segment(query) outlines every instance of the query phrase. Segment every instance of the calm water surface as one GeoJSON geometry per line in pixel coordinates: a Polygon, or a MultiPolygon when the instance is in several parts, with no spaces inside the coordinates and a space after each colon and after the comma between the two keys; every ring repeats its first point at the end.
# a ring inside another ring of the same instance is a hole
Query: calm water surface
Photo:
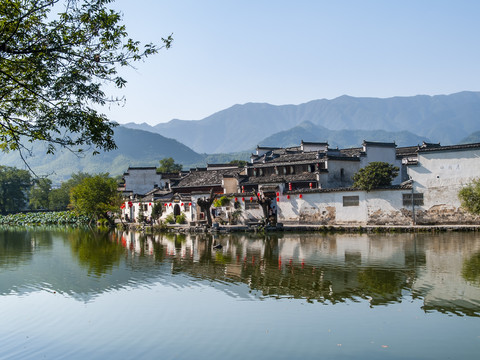
{"type": "Polygon", "coordinates": [[[260,236],[249,234],[217,236],[197,235],[175,236],[147,236],[134,233],[101,233],[75,229],[0,229],[0,359],[269,359],[480,359],[480,235],[473,233],[378,235],[355,235],[287,234],[260,236]],[[222,244],[222,249],[214,250],[213,244],[222,244]]]}

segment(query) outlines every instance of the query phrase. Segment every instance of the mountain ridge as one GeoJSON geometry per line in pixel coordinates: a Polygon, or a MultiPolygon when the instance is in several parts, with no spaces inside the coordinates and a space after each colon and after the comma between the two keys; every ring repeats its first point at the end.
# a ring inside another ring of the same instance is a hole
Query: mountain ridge
{"type": "Polygon", "coordinates": [[[390,132],[408,131],[420,136],[445,145],[456,143],[471,133],[480,129],[480,92],[464,91],[448,95],[431,95],[397,96],[388,98],[358,97],[343,95],[332,100],[324,99],[313,100],[297,105],[273,105],[266,103],[254,103],[236,104],[226,109],[221,110],[201,120],[181,120],[177,119],[151,126],[149,130],[177,140],[199,153],[225,153],[241,151],[254,147],[265,139],[279,132],[291,129],[303,122],[308,121],[318,126],[322,126],[330,130],[382,130],[390,132]]]}

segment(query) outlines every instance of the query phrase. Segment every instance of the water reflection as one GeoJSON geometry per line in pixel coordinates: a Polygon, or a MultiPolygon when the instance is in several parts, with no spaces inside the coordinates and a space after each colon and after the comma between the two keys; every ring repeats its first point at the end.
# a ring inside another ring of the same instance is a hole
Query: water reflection
{"type": "Polygon", "coordinates": [[[349,301],[368,301],[371,307],[404,301],[408,297],[422,299],[424,311],[437,311],[452,314],[474,316],[480,316],[480,237],[473,233],[377,235],[356,235],[282,234],[257,237],[250,234],[214,235],[188,235],[170,234],[153,236],[129,232],[96,232],[80,229],[18,230],[4,229],[0,234],[0,295],[46,289],[68,294],[82,301],[88,301],[99,294],[114,289],[158,283],[176,287],[193,286],[206,281],[211,285],[237,298],[301,298],[314,303],[331,304],[349,301]],[[212,244],[221,244],[222,248],[216,251],[212,244]]]}

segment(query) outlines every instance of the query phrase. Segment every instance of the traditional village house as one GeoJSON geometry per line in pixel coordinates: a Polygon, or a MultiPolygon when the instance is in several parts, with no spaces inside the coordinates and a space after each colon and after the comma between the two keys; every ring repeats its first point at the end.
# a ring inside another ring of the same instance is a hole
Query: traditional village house
{"type": "MultiPolygon", "coordinates": [[[[174,194],[178,194],[184,196],[190,196],[190,201],[192,205],[190,221],[202,222],[206,220],[207,215],[203,213],[197,203],[199,198],[206,198],[210,196],[210,192],[213,188],[213,193],[219,197],[231,190],[233,193],[238,187],[239,179],[244,170],[235,165],[227,164],[207,164],[207,168],[201,168],[191,169],[189,173],[179,181],[176,185],[172,186],[172,190],[174,194]]],[[[227,214],[214,213],[213,216],[227,216],[227,214]]]]}
{"type": "Polygon", "coordinates": [[[122,219],[128,221],[136,221],[141,216],[149,219],[154,201],[161,197],[171,193],[171,185],[179,181],[184,174],[180,173],[158,173],[156,167],[129,167],[127,171],[123,174],[123,178],[124,184],[122,188],[122,194],[126,201],[121,205],[122,211],[122,219]]]}
{"type": "Polygon", "coordinates": [[[265,216],[257,201],[257,196],[270,199],[270,209],[276,221],[287,224],[320,224],[369,225],[454,224],[480,223],[479,218],[468,214],[459,207],[458,191],[475,178],[480,178],[480,144],[445,146],[438,144],[424,143],[420,146],[398,147],[393,143],[363,141],[362,147],[346,149],[330,149],[327,143],[302,142],[300,146],[285,148],[257,147],[256,154],[252,154],[250,163],[241,168],[227,164],[208,164],[206,168],[193,169],[171,186],[172,192],[152,191],[152,198],[145,199],[150,205],[152,201],[161,201],[165,206],[164,218],[168,213],[185,213],[189,222],[204,221],[206,215],[196,206],[198,199],[208,197],[212,188],[217,197],[226,196],[231,199],[231,204],[215,213],[219,218],[231,220],[234,212],[242,212],[239,221],[245,223],[258,221],[265,216]],[[400,171],[391,186],[366,192],[353,188],[353,174],[373,161],[383,161],[399,167],[400,171]]]}

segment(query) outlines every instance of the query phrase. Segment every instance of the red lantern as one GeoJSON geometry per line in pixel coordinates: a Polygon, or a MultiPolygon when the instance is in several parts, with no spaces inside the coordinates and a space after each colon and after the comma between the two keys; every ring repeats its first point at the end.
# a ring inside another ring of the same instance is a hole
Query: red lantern
{"type": "Polygon", "coordinates": [[[236,196],[234,201],[237,202],[238,200],[238,198],[236,196]]]}
{"type": "Polygon", "coordinates": [[[312,189],[313,184],[311,183],[309,183],[310,190],[311,189],[312,189]]]}
{"type": "Polygon", "coordinates": [[[181,206],[184,206],[184,203],[181,203],[181,206]]]}
{"type": "Polygon", "coordinates": [[[244,193],[244,186],[242,186],[241,189],[242,189],[242,193],[244,193]]]}
{"type": "Polygon", "coordinates": [[[259,193],[257,193],[258,198],[260,198],[261,194],[259,193]]]}
{"type": "Polygon", "coordinates": [[[242,196],[242,201],[245,202],[245,198],[243,197],[242,196]]]}
{"type": "Polygon", "coordinates": [[[152,206],[151,202],[150,204],[149,202],[149,206],[152,206]]]}
{"type": "Polygon", "coordinates": [[[290,192],[292,189],[292,185],[293,184],[289,183],[289,188],[290,192]]]}
{"type": "Polygon", "coordinates": [[[290,195],[287,195],[287,199],[290,199],[290,195]]]}
{"type": "Polygon", "coordinates": [[[167,207],[168,206],[165,202],[164,206],[167,207]]]}
{"type": "Polygon", "coordinates": [[[250,201],[253,201],[253,197],[250,197],[250,201]]]}
{"type": "Polygon", "coordinates": [[[190,206],[193,204],[190,202],[189,205],[190,206]]]}
{"type": "Polygon", "coordinates": [[[170,202],[169,204],[170,208],[172,205],[170,202]]]}
{"type": "Polygon", "coordinates": [[[277,202],[281,201],[280,200],[278,196],[277,198],[277,202]]]}
{"type": "Polygon", "coordinates": [[[302,194],[299,194],[299,198],[301,199],[303,197],[302,194]]]}
{"type": "Polygon", "coordinates": [[[276,196],[279,197],[280,193],[278,192],[277,191],[276,196]]]}

